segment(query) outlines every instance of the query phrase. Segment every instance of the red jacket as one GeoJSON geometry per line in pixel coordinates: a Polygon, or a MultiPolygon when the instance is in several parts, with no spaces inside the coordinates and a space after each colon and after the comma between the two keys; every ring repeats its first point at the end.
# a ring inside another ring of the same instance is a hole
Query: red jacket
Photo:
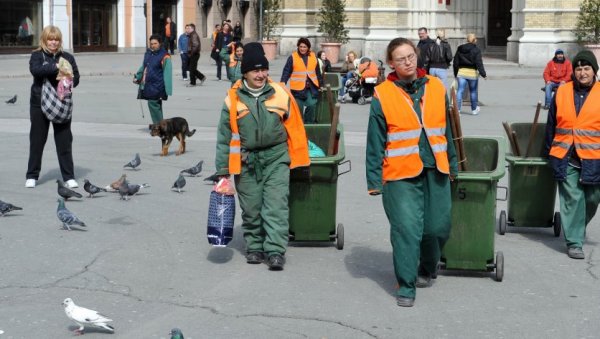
{"type": "Polygon", "coordinates": [[[572,64],[569,60],[565,58],[564,63],[556,63],[553,59],[548,62],[544,70],[543,77],[545,82],[551,81],[552,82],[559,83],[563,81],[566,82],[571,81],[572,68],[572,64]]]}

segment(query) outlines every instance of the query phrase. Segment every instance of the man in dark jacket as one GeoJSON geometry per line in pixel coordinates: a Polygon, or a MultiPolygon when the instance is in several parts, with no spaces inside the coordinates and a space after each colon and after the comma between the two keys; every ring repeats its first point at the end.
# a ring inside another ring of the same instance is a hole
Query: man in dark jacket
{"type": "Polygon", "coordinates": [[[585,239],[586,227],[596,213],[600,200],[600,151],[596,147],[600,142],[600,114],[598,114],[598,107],[600,100],[600,85],[596,80],[595,76],[598,70],[598,63],[593,53],[588,50],[583,50],[577,54],[572,61],[573,71],[573,81],[566,83],[559,87],[556,94],[552,100],[547,120],[545,148],[556,179],[558,183],[560,204],[561,222],[567,247],[567,253],[570,258],[577,259],[584,259],[583,244],[585,239]]]}
{"type": "Polygon", "coordinates": [[[437,29],[436,31],[437,37],[434,43],[429,44],[424,56],[425,68],[428,74],[435,76],[441,79],[445,87],[447,87],[447,77],[448,69],[453,58],[452,55],[452,51],[451,47],[447,41],[445,35],[445,29],[437,29]]]}
{"type": "Polygon", "coordinates": [[[188,25],[190,28],[188,43],[188,48],[187,52],[189,56],[189,61],[190,83],[186,86],[191,87],[196,86],[196,79],[199,79],[201,85],[206,80],[206,76],[197,70],[197,66],[200,56],[201,44],[200,39],[195,29],[195,24],[191,23],[188,25]]]}
{"type": "Polygon", "coordinates": [[[418,31],[419,41],[417,45],[417,49],[419,50],[419,56],[417,62],[417,67],[420,68],[424,69],[425,67],[425,54],[429,46],[429,45],[434,43],[434,40],[430,39],[428,33],[427,28],[423,27],[422,27],[418,29],[418,31]]]}

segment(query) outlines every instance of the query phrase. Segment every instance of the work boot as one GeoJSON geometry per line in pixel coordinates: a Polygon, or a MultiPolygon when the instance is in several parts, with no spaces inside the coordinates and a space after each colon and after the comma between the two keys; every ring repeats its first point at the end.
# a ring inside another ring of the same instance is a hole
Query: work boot
{"type": "Polygon", "coordinates": [[[584,253],[582,249],[583,248],[575,247],[570,247],[572,248],[568,248],[568,256],[573,259],[584,259],[585,257],[584,253]]]}
{"type": "Polygon", "coordinates": [[[415,284],[417,288],[427,288],[432,286],[432,282],[431,277],[430,275],[418,275],[417,279],[415,284]]]}
{"type": "Polygon", "coordinates": [[[269,255],[267,262],[268,265],[270,270],[277,271],[283,270],[285,263],[285,258],[280,254],[274,254],[270,256],[269,255]]]}
{"type": "Polygon", "coordinates": [[[415,299],[413,298],[406,297],[402,296],[398,296],[397,299],[397,305],[401,307],[413,307],[415,299]]]}
{"type": "Polygon", "coordinates": [[[261,252],[251,252],[246,255],[246,260],[248,264],[259,264],[263,262],[263,253],[261,252]]]}

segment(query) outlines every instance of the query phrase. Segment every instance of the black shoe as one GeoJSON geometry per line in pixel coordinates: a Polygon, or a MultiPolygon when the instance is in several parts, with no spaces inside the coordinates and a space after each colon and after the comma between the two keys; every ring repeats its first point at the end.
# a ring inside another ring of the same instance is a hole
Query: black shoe
{"type": "Polygon", "coordinates": [[[196,84],[190,84],[192,83],[188,84],[187,83],[186,87],[196,87],[196,84]]]}
{"type": "Polygon", "coordinates": [[[550,106],[549,108],[549,105],[544,105],[543,108],[545,110],[549,110],[550,106]]]}
{"type": "Polygon", "coordinates": [[[251,252],[246,255],[246,262],[249,264],[259,264],[263,262],[264,258],[263,253],[261,252],[251,252]]]}
{"type": "Polygon", "coordinates": [[[432,286],[432,282],[431,277],[430,275],[418,275],[416,282],[416,284],[415,284],[417,288],[427,288],[432,286]]]}
{"type": "Polygon", "coordinates": [[[200,80],[200,85],[201,85],[205,82],[206,78],[206,76],[205,76],[201,79],[200,80]]]}
{"type": "Polygon", "coordinates": [[[568,248],[568,256],[573,259],[585,259],[585,256],[583,251],[582,248],[576,247],[571,247],[573,248],[568,248]]]}
{"type": "Polygon", "coordinates": [[[403,307],[413,307],[415,299],[401,296],[398,296],[397,299],[397,305],[403,307]]]}
{"type": "Polygon", "coordinates": [[[285,258],[280,254],[274,254],[268,257],[267,263],[269,267],[270,270],[277,271],[283,270],[285,263],[285,258]]]}

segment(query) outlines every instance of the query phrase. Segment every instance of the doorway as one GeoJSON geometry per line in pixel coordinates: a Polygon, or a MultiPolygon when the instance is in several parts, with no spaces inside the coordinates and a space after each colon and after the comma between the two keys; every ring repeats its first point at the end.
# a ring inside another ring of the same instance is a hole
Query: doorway
{"type": "Polygon", "coordinates": [[[82,0],[73,0],[73,47],[75,52],[110,51],[117,51],[117,0],[106,1],[82,0]]]}
{"type": "Polygon", "coordinates": [[[507,39],[511,34],[511,16],[512,1],[488,1],[488,21],[487,44],[489,46],[507,46],[507,39]]]}

